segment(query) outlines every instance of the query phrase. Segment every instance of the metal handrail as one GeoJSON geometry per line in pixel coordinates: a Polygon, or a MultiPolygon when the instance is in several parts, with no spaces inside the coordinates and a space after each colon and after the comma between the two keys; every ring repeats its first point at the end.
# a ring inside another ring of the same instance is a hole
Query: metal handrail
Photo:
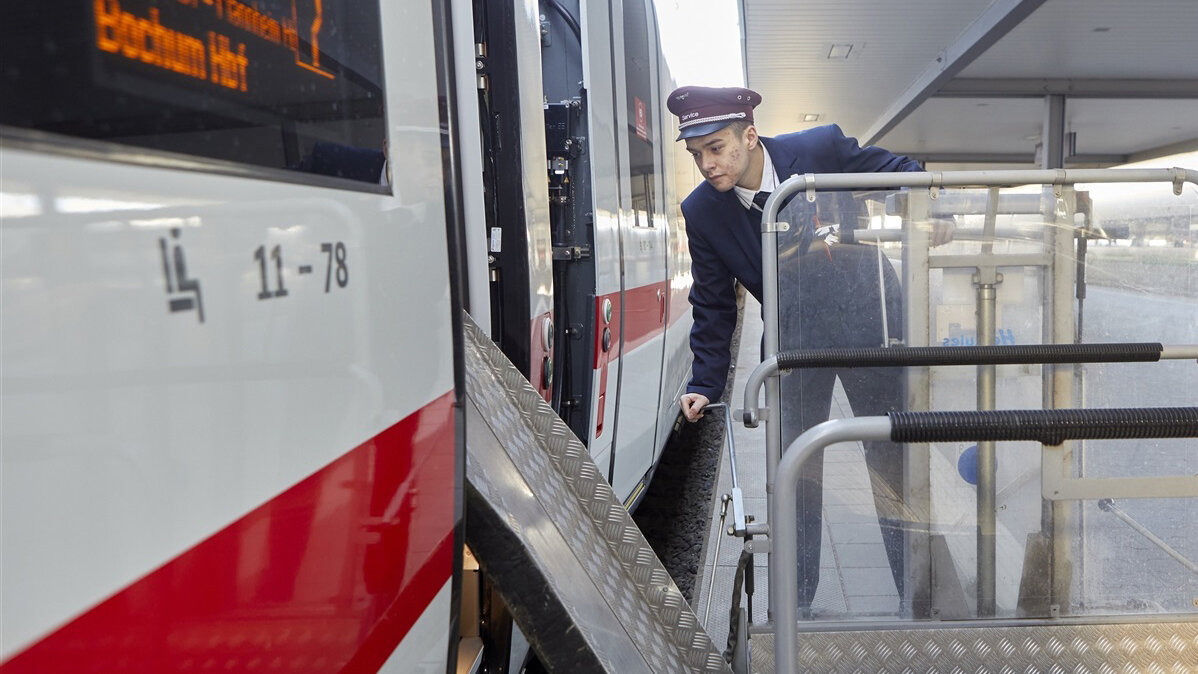
{"type": "Polygon", "coordinates": [[[812,363],[805,363],[800,367],[884,367],[1023,364],[1118,362],[1157,362],[1163,360],[1198,360],[1198,344],[1166,345],[1143,343],[1115,344],[927,347],[912,347],[836,349],[818,349],[782,352],[765,359],[754,368],[746,382],[743,408],[740,412],[745,427],[756,428],[761,418],[759,392],[769,377],[801,366],[792,363],[801,356],[812,363]]]}
{"type": "Polygon", "coordinates": [[[767,200],[763,208],[762,227],[772,221],[771,212],[776,217],[778,206],[791,195],[799,191],[873,189],[912,187],[1004,187],[1036,184],[1060,186],[1091,183],[1169,182],[1174,184],[1175,194],[1181,194],[1181,184],[1188,182],[1198,185],[1198,170],[1175,167],[1167,169],[1074,169],[919,172],[811,174],[795,175],[780,184],[767,200]]]}

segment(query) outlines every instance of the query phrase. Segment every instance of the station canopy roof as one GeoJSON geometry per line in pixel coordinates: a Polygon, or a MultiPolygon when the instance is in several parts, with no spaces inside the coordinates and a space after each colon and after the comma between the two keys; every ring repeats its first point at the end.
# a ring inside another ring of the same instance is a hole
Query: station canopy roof
{"type": "Polygon", "coordinates": [[[755,113],[758,129],[767,136],[835,122],[861,141],[921,159],[938,169],[1030,168],[1039,166],[1037,151],[1045,124],[1048,94],[1065,96],[1065,167],[1106,167],[1198,150],[1198,0],[742,0],[747,85],[763,94],[764,101],[755,113]]]}

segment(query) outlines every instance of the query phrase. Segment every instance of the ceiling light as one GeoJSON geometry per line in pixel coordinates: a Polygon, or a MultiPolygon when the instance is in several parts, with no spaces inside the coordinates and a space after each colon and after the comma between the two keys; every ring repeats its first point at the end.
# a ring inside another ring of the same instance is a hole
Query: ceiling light
{"type": "Polygon", "coordinates": [[[827,60],[847,60],[853,48],[853,44],[849,43],[843,43],[839,44],[831,44],[827,56],[827,60]]]}
{"type": "Polygon", "coordinates": [[[802,122],[814,122],[819,121],[821,115],[818,113],[804,113],[801,117],[802,122]]]}

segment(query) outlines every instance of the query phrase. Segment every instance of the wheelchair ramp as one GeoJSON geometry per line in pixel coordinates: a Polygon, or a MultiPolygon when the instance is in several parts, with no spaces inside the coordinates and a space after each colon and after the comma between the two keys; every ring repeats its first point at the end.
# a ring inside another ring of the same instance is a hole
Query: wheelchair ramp
{"type": "Polygon", "coordinates": [[[483,332],[466,319],[465,353],[467,376],[467,542],[508,605],[516,621],[549,671],[572,672],[728,672],[724,659],[580,442],[483,332]]]}
{"type": "Polygon", "coordinates": [[[1182,673],[1198,671],[1198,622],[1185,617],[1176,622],[1064,623],[1041,622],[1000,625],[987,623],[964,627],[940,626],[863,630],[859,626],[843,631],[800,631],[799,636],[799,659],[793,668],[775,668],[773,634],[754,635],[752,642],[752,672],[810,672],[833,674],[874,674],[912,672],[1052,672],[1058,674],[1080,674],[1138,672],[1182,673]]]}

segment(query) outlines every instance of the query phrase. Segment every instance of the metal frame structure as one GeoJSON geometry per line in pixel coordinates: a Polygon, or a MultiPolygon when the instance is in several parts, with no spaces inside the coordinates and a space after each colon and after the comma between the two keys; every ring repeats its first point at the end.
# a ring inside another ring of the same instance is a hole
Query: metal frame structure
{"type": "MultiPolygon", "coordinates": [[[[786,600],[796,596],[799,584],[796,562],[798,539],[796,527],[797,485],[802,464],[814,453],[838,442],[864,440],[898,440],[902,431],[914,431],[910,437],[918,437],[921,418],[932,414],[907,413],[888,417],[867,417],[831,420],[813,427],[794,441],[778,465],[778,488],[770,508],[771,533],[777,552],[770,562],[771,577],[770,592],[771,604],[776,605],[775,664],[798,662],[798,637],[793,625],[797,624],[798,612],[795,602],[786,600]]],[[[1028,439],[1044,433],[1051,424],[1061,423],[1043,414],[1041,419],[1021,419],[1026,425],[1011,426],[1002,419],[1003,413],[980,412],[959,427],[939,428],[954,439],[976,439],[1007,423],[1009,432],[1003,439],[1028,439]]],[[[1133,425],[1149,431],[1158,423],[1184,433],[1198,428],[1198,407],[1173,409],[1149,421],[1145,418],[1135,419],[1133,425]]],[[[1094,437],[1079,425],[1057,430],[1067,438],[1094,437]]],[[[1056,410],[1061,413],[1086,412],[1082,410],[1056,410]]],[[[1016,413],[1028,417],[1035,412],[1016,413]]],[[[1127,437],[1144,437],[1130,433],[1127,437]]],[[[1042,442],[1052,442],[1042,436],[1042,442]]]]}
{"type": "MultiPolygon", "coordinates": [[[[1045,344],[1072,342],[1074,320],[1071,294],[1075,271],[1071,265],[1052,264],[1059,251],[1069,251],[1074,235],[1074,184],[1083,183],[1167,182],[1180,194],[1184,182],[1198,184],[1198,170],[1175,168],[1171,169],[1128,169],[977,171],[887,174],[839,174],[794,176],[782,183],[766,201],[762,220],[764,360],[747,383],[742,421],[750,428],[766,420],[766,499],[770,516],[769,575],[770,597],[768,619],[774,625],[794,624],[794,602],[777,602],[783,583],[776,569],[787,566],[778,556],[793,555],[795,531],[782,531],[775,516],[780,485],[779,465],[782,456],[780,420],[775,416],[780,408],[780,388],[776,356],[779,352],[779,317],[777,241],[777,233],[790,227],[776,217],[790,195],[805,192],[808,201],[814,201],[818,190],[926,188],[926,192],[910,190],[905,212],[910,222],[926,222],[934,212],[941,187],[989,187],[982,237],[994,237],[996,213],[1008,198],[999,199],[998,188],[1037,184],[1046,185],[1037,210],[1029,210],[1032,204],[1011,199],[1011,207],[1022,212],[1048,212],[1054,227],[1047,238],[1048,254],[998,256],[986,245],[979,256],[929,256],[927,231],[920,227],[909,227],[904,251],[903,284],[912,292],[927,291],[930,268],[964,266],[978,268],[979,345],[986,345],[984,334],[992,337],[995,271],[1001,265],[1047,266],[1045,300],[1049,304],[1043,338],[1045,344]],[[765,386],[766,411],[760,411],[757,404],[760,387],[765,386]]],[[[1198,496],[1198,477],[1093,479],[1070,477],[1069,453],[1058,447],[1044,447],[1042,469],[1046,516],[1056,530],[1067,525],[1071,512],[1065,501],[1084,498],[1164,496],[1198,496]]],[[[978,551],[979,615],[991,615],[994,602],[994,469],[993,443],[979,443],[978,551]]],[[[908,497],[917,500],[930,498],[928,449],[909,448],[907,454],[908,497]]],[[[1045,374],[1044,407],[1065,408],[1072,406],[1073,376],[1070,367],[1045,374]]],[[[928,302],[908,302],[905,341],[907,347],[926,347],[930,343],[928,302]]],[[[930,409],[930,381],[926,370],[909,373],[908,410],[930,409]]],[[[978,409],[994,409],[993,366],[979,365],[978,409]]],[[[868,422],[846,428],[853,440],[885,439],[879,434],[890,431],[885,419],[868,422]]],[[[1198,346],[1165,348],[1163,358],[1198,358],[1198,346]]],[[[1054,565],[1066,564],[1070,554],[1067,544],[1054,542],[1054,565]]],[[[928,556],[927,546],[913,539],[907,543],[909,557],[928,556]]],[[[915,587],[909,593],[930,593],[930,588],[915,587]]]]}

